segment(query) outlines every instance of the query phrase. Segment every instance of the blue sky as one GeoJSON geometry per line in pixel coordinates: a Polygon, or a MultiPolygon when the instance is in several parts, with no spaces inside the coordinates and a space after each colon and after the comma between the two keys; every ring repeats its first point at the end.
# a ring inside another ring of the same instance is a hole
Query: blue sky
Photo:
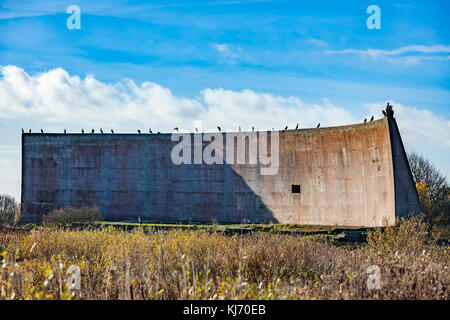
{"type": "Polygon", "coordinates": [[[308,127],[321,120],[326,126],[358,121],[372,114],[380,118],[382,105],[389,100],[398,105],[397,119],[408,150],[416,150],[425,154],[446,174],[450,174],[448,159],[450,155],[450,23],[448,17],[450,1],[244,1],[6,1],[0,0],[0,151],[0,192],[20,196],[20,127],[49,131],[78,130],[82,127],[113,123],[121,130],[134,132],[138,126],[158,127],[162,130],[168,130],[182,121],[189,122],[199,119],[209,126],[221,121],[230,127],[254,123],[262,129],[299,122],[308,127]],[[81,30],[68,30],[66,8],[73,3],[81,8],[81,30]],[[381,12],[381,30],[369,30],[366,25],[368,5],[379,5],[381,12]],[[23,88],[36,93],[35,97],[24,98],[23,88]],[[161,112],[170,109],[171,118],[164,118],[161,112]],[[245,114],[260,111],[264,118],[245,114]],[[108,110],[107,101],[117,106],[108,110]],[[119,101],[126,106],[121,110],[119,101]]]}

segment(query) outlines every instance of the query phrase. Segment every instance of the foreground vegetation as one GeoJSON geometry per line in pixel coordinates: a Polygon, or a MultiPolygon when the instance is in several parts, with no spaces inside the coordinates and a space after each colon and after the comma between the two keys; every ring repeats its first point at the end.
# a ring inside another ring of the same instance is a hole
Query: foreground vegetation
{"type": "Polygon", "coordinates": [[[179,230],[145,232],[140,228],[125,232],[112,227],[97,228],[90,230],[69,230],[61,228],[37,228],[30,231],[6,229],[0,230],[0,248],[2,264],[0,275],[1,299],[449,299],[449,247],[436,245],[430,235],[427,225],[417,218],[403,223],[398,227],[390,227],[369,233],[367,244],[337,246],[327,241],[317,241],[298,236],[264,233],[260,232],[245,236],[227,236],[218,232],[179,230]],[[377,269],[378,265],[380,278],[379,288],[373,286],[377,269]],[[80,282],[76,277],[79,270],[80,282]]]}

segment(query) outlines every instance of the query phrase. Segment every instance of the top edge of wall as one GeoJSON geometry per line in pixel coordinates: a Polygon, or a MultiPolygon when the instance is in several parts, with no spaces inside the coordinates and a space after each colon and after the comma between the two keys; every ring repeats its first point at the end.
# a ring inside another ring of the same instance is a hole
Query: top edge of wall
{"type": "Polygon", "coordinates": [[[33,133],[23,133],[22,136],[88,136],[88,137],[105,135],[110,136],[146,136],[144,137],[153,136],[168,136],[174,134],[212,134],[216,133],[229,134],[244,134],[262,132],[278,132],[282,135],[295,134],[303,135],[304,134],[315,134],[345,131],[357,131],[372,128],[381,127],[387,125],[386,117],[368,122],[348,125],[326,127],[314,128],[305,128],[281,130],[270,130],[244,131],[239,132],[233,131],[224,131],[220,132],[216,131],[208,131],[195,133],[191,132],[174,132],[170,133],[166,132],[162,133],[113,133],[65,133],[41,133],[37,132],[33,133]]]}

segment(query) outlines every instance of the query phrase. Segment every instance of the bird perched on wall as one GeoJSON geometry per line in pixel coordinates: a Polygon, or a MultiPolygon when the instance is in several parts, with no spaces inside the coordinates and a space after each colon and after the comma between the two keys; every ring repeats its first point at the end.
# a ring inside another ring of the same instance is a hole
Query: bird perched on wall
{"type": "Polygon", "coordinates": [[[42,128],[41,131],[42,135],[44,133],[42,128]]]}
{"type": "Polygon", "coordinates": [[[287,130],[288,128],[288,126],[286,126],[284,130],[287,130]]]}
{"type": "Polygon", "coordinates": [[[298,130],[299,124],[297,123],[295,130],[298,130]]]}
{"type": "Polygon", "coordinates": [[[373,121],[374,120],[374,116],[372,115],[370,119],[370,121],[373,121]]]}
{"type": "Polygon", "coordinates": [[[218,128],[219,132],[221,132],[221,130],[220,126],[216,127],[218,128]]]}
{"type": "Polygon", "coordinates": [[[114,130],[112,129],[111,128],[111,133],[114,134],[114,130]]]}
{"type": "Polygon", "coordinates": [[[158,131],[157,134],[161,134],[162,133],[158,131]]]}
{"type": "Polygon", "coordinates": [[[177,132],[178,132],[179,128],[178,130],[178,127],[173,128],[173,130],[177,132]]]}
{"type": "Polygon", "coordinates": [[[254,128],[255,129],[253,125],[252,127],[252,132],[254,132],[254,128]]]}
{"type": "Polygon", "coordinates": [[[319,128],[320,126],[320,122],[319,122],[316,128],[319,128]]]}
{"type": "Polygon", "coordinates": [[[137,129],[139,130],[137,130],[138,134],[141,134],[141,130],[137,129]]]}
{"type": "Polygon", "coordinates": [[[149,129],[149,133],[152,134],[152,131],[150,127],[149,129]]]}
{"type": "Polygon", "coordinates": [[[66,134],[67,133],[65,128],[64,130],[64,134],[66,134]]]}
{"type": "Polygon", "coordinates": [[[103,134],[104,133],[101,127],[100,130],[101,134],[103,134]]]}
{"type": "Polygon", "coordinates": [[[81,133],[84,134],[84,129],[82,127],[81,133]]]}
{"type": "Polygon", "coordinates": [[[21,132],[22,130],[22,135],[24,133],[24,129],[22,128],[21,132]]]}
{"type": "Polygon", "coordinates": [[[196,133],[198,133],[198,128],[195,128],[196,133]]]}
{"type": "Polygon", "coordinates": [[[95,131],[93,128],[91,131],[92,135],[95,131]]]}
{"type": "Polygon", "coordinates": [[[29,131],[30,134],[32,132],[30,128],[29,131]]]}
{"type": "Polygon", "coordinates": [[[393,106],[389,104],[389,103],[388,101],[387,106],[385,111],[387,116],[393,116],[394,113],[393,106]]]}
{"type": "Polygon", "coordinates": [[[240,133],[241,131],[241,127],[239,125],[238,130],[240,133]]]}
{"type": "Polygon", "coordinates": [[[367,118],[365,118],[364,121],[365,124],[367,122],[367,118]]]}

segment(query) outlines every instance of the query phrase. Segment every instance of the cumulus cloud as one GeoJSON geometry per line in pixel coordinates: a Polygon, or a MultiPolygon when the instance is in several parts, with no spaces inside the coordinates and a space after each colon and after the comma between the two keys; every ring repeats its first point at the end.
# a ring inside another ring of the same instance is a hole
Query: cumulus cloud
{"type": "Polygon", "coordinates": [[[175,97],[170,90],[151,82],[144,82],[140,86],[131,80],[111,84],[102,82],[89,75],[83,79],[77,76],[71,76],[64,70],[60,68],[32,76],[26,73],[23,69],[13,66],[1,67],[0,90],[0,117],[6,118],[29,117],[36,119],[56,122],[97,124],[101,122],[106,122],[112,125],[119,125],[126,122],[149,123],[175,123],[187,117],[193,117],[203,110],[203,106],[196,100],[175,97]]]}
{"type": "MultiPolygon", "coordinates": [[[[407,107],[395,101],[389,101],[394,106],[395,117],[401,119],[398,124],[404,141],[412,146],[419,144],[440,146],[446,148],[450,148],[450,122],[440,118],[429,110],[423,109],[419,109],[416,107],[407,107]]],[[[364,104],[371,114],[372,113],[376,114],[385,107],[386,102],[379,103],[364,104]]]]}
{"type": "Polygon", "coordinates": [[[337,107],[327,100],[320,104],[306,104],[297,97],[282,97],[267,93],[259,93],[251,90],[235,91],[220,89],[204,89],[197,98],[176,97],[170,90],[152,82],[144,82],[139,85],[130,79],[115,83],[106,83],[89,76],[83,79],[77,76],[71,76],[64,70],[59,68],[31,76],[22,69],[14,66],[1,67],[0,88],[0,118],[27,118],[51,122],[87,124],[98,127],[105,125],[128,127],[132,124],[136,126],[155,127],[159,130],[169,130],[175,126],[192,130],[194,121],[202,121],[204,129],[220,126],[231,129],[239,127],[263,129],[280,128],[286,125],[293,126],[299,121],[303,127],[314,127],[319,120],[323,125],[337,125],[354,121],[351,113],[342,108],[337,107]]]}
{"type": "MultiPolygon", "coordinates": [[[[335,105],[326,99],[319,104],[304,103],[299,97],[286,97],[249,90],[237,91],[209,88],[202,90],[196,98],[188,98],[176,96],[169,89],[152,82],[144,82],[139,85],[130,79],[115,83],[106,83],[89,76],[83,79],[77,76],[72,76],[60,68],[34,75],[30,75],[20,68],[12,66],[1,67],[0,88],[0,118],[25,119],[55,123],[80,124],[80,128],[85,124],[97,128],[122,128],[126,130],[149,127],[160,131],[170,132],[176,126],[186,131],[193,131],[193,127],[200,124],[205,131],[214,130],[218,125],[227,130],[236,130],[240,125],[244,131],[254,126],[257,130],[281,129],[288,125],[292,129],[298,122],[302,128],[314,128],[319,121],[322,126],[333,126],[361,122],[360,116],[356,117],[348,110],[335,105]]],[[[394,101],[390,101],[395,107],[395,112],[401,120],[399,124],[404,139],[413,144],[417,142],[430,143],[450,149],[450,122],[439,117],[430,111],[400,104],[394,101]]],[[[381,115],[380,110],[386,106],[386,101],[363,105],[368,114],[381,115]]]]}

